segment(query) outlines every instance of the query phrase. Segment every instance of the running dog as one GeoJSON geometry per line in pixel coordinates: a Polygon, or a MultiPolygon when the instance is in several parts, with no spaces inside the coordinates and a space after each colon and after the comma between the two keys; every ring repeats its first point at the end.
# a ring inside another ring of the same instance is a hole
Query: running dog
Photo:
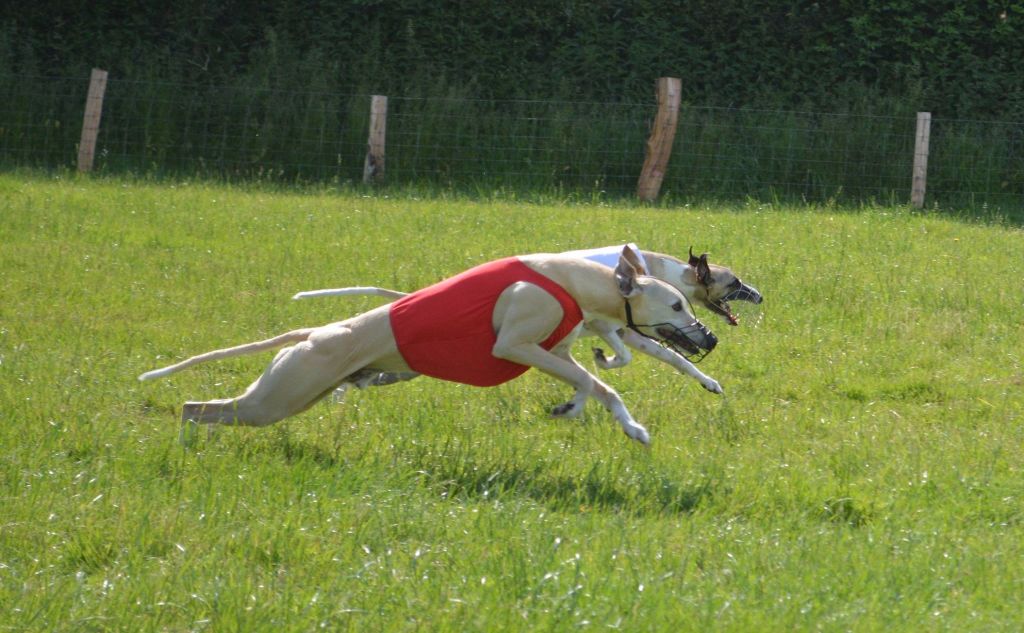
{"type": "MultiPolygon", "coordinates": [[[[738,319],[731,310],[729,302],[737,300],[759,304],[764,300],[757,289],[741,281],[729,268],[709,263],[707,253],[695,257],[691,246],[687,263],[668,255],[638,249],[635,244],[573,251],[562,254],[584,258],[614,269],[623,250],[641,273],[655,277],[676,288],[692,303],[699,303],[721,317],[731,326],[738,325],[738,319]]],[[[600,347],[593,350],[596,364],[602,369],[622,367],[630,362],[632,357],[628,346],[667,363],[680,372],[695,378],[704,388],[713,393],[720,394],[724,391],[718,382],[702,372],[684,356],[633,330],[621,330],[619,325],[594,318],[585,322],[585,332],[600,337],[611,347],[613,355],[609,358],[600,347]]],[[[297,299],[328,296],[372,295],[395,299],[407,296],[404,292],[376,287],[349,287],[299,292],[292,299],[297,299]]],[[[379,375],[364,378],[357,386],[362,387],[389,384],[401,380],[402,376],[379,375]]],[[[700,353],[691,347],[688,353],[700,353]]]]}
{"type": "Polygon", "coordinates": [[[628,437],[648,445],[649,432],[635,421],[616,392],[577,363],[569,353],[583,321],[601,320],[687,348],[713,349],[718,340],[693,316],[679,290],[655,278],[641,275],[624,248],[614,270],[578,257],[546,254],[507,258],[483,265],[355,317],[318,327],[298,329],[266,340],[208,352],[167,367],[142,374],[140,380],[162,377],[199,363],[293,345],[279,351],[266,370],[240,397],[184,403],[181,421],[188,423],[265,426],[306,410],[341,384],[380,374],[407,376],[420,374],[478,386],[492,386],[508,381],[534,367],[574,387],[573,399],[551,410],[554,417],[570,418],[579,416],[588,397],[594,397],[615,417],[628,437]]]}

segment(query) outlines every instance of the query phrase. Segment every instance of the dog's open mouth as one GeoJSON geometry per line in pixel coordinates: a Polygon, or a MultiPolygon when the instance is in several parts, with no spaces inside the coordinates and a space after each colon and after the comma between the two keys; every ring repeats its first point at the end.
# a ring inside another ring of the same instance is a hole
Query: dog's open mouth
{"type": "Polygon", "coordinates": [[[724,299],[711,304],[712,310],[727,319],[729,325],[736,326],[739,324],[739,319],[737,315],[732,312],[730,304],[724,299]]]}
{"type": "Polygon", "coordinates": [[[760,294],[756,289],[741,283],[735,290],[716,301],[705,301],[707,307],[727,320],[729,324],[734,326],[739,324],[739,318],[732,310],[729,302],[734,300],[748,302],[754,304],[759,304],[763,301],[760,294]]]}

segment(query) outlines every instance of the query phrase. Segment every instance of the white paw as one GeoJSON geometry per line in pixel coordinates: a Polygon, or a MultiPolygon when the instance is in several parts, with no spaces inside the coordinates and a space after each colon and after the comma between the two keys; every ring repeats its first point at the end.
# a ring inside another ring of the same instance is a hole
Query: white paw
{"type": "Polygon", "coordinates": [[[634,422],[623,425],[623,430],[627,436],[634,440],[641,442],[645,446],[649,446],[650,438],[648,431],[641,425],[634,422]]]}
{"type": "Polygon", "coordinates": [[[701,381],[702,386],[707,390],[713,393],[721,395],[724,391],[721,385],[717,381],[712,378],[708,378],[701,381]]]}

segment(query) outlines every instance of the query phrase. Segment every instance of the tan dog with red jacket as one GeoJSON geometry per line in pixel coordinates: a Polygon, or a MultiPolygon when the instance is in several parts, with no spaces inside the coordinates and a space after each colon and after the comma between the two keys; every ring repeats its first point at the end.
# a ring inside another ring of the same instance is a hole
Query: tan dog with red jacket
{"type": "MultiPolygon", "coordinates": [[[[575,256],[541,254],[501,260],[526,270],[524,281],[505,281],[494,291],[488,311],[493,345],[485,352],[497,362],[517,364],[524,371],[533,366],[575,388],[573,399],[551,411],[557,417],[578,417],[588,397],[594,397],[611,412],[628,436],[647,445],[649,432],[635,421],[616,392],[577,363],[568,353],[584,319],[615,323],[676,344],[710,350],[717,342],[714,336],[696,320],[679,291],[662,281],[638,274],[636,259],[625,248],[614,270],[575,256]],[[539,284],[536,275],[547,279],[562,290],[579,309],[577,322],[563,338],[551,342],[552,333],[565,326],[566,304],[539,284]]],[[[395,302],[343,321],[318,327],[295,330],[267,340],[209,352],[140,376],[140,380],[161,377],[202,362],[242,355],[293,344],[279,352],[261,376],[240,397],[185,403],[182,412],[183,422],[265,426],[308,409],[342,382],[354,382],[361,375],[422,373],[435,376],[433,369],[421,367],[422,358],[410,363],[398,340],[404,333],[396,330],[395,302]]],[[[440,372],[437,377],[467,382],[463,377],[452,378],[440,372]]],[[[472,278],[475,268],[457,277],[472,278]]],[[[453,297],[464,294],[456,283],[453,297]]]]}

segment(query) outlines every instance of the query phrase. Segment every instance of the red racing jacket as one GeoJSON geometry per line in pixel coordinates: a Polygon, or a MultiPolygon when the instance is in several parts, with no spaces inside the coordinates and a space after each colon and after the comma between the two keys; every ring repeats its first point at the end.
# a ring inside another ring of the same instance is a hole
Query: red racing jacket
{"type": "Polygon", "coordinates": [[[526,372],[530,367],[492,356],[492,350],[497,339],[492,322],[494,308],[501,293],[515,282],[529,282],[542,288],[558,300],[563,310],[563,320],[540,346],[549,351],[567,336],[582,320],[582,311],[574,299],[554,281],[530,268],[516,257],[510,257],[481,265],[399,299],[391,305],[389,317],[399,351],[412,370],[435,378],[483,387],[498,385],[513,379],[526,372]]]}

